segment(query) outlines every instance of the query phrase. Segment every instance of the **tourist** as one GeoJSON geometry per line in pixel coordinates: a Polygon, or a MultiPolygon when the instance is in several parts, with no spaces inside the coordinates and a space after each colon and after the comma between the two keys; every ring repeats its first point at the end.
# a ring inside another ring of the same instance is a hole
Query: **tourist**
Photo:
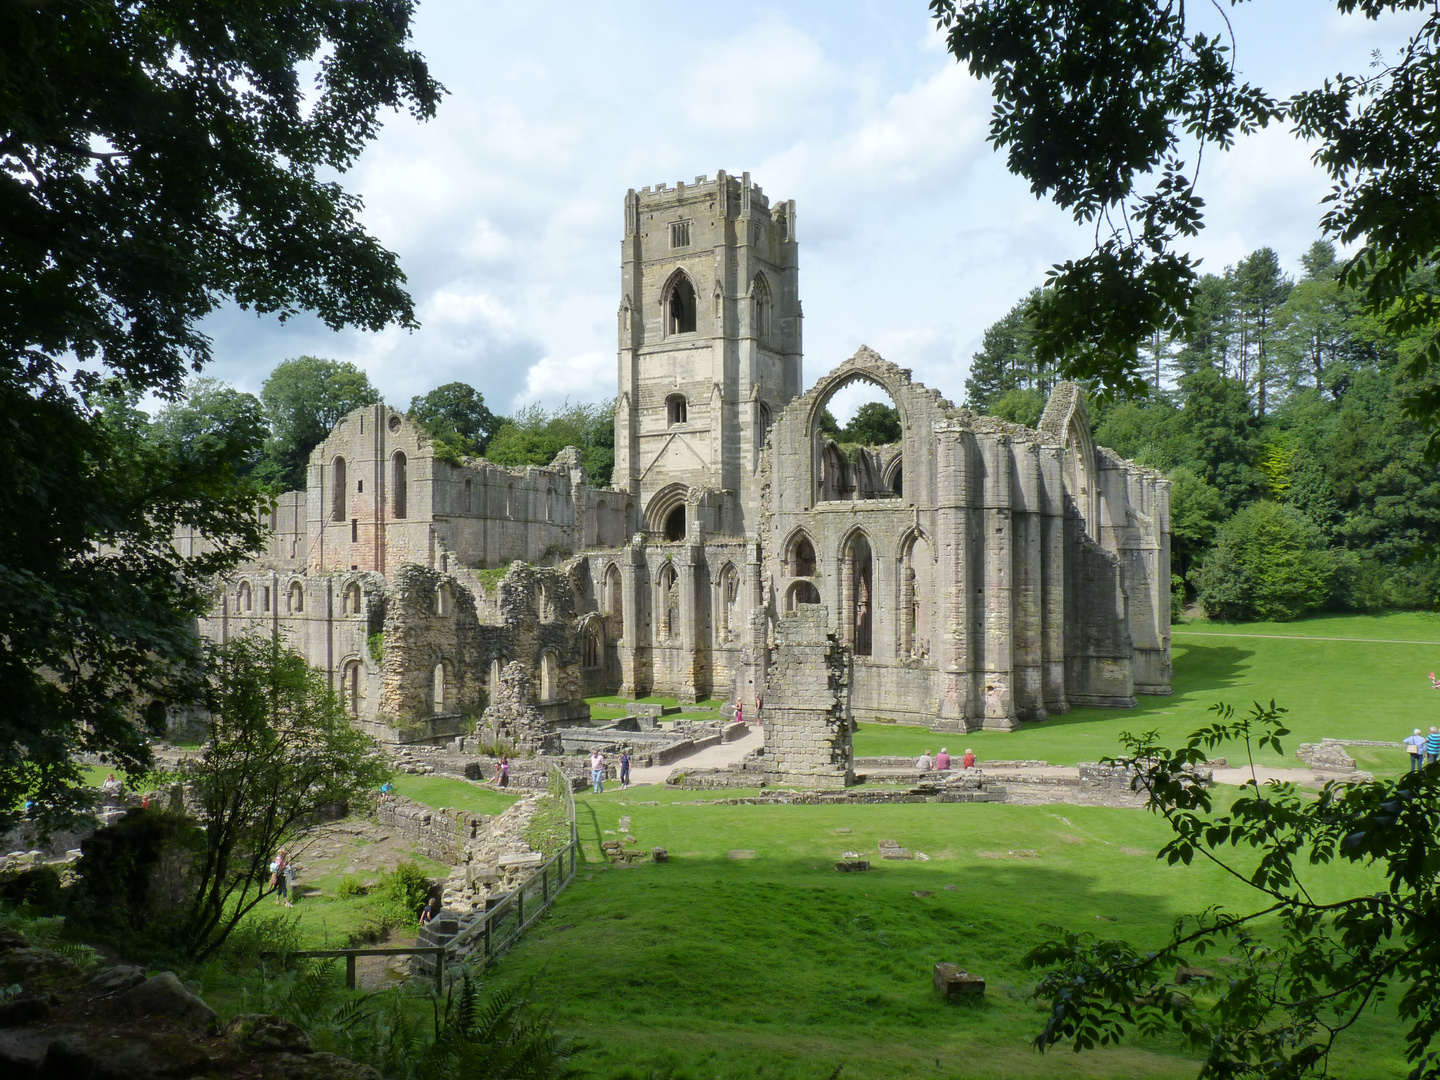
{"type": "Polygon", "coordinates": [[[428,925],[439,912],[439,903],[438,899],[432,896],[426,906],[422,908],[420,915],[420,924],[422,927],[428,925]]]}
{"type": "Polygon", "coordinates": [[[590,766],[594,794],[603,793],[604,766],[604,757],[597,748],[590,754],[590,766]]]}
{"type": "Polygon", "coordinates": [[[962,768],[966,770],[975,768],[976,764],[976,758],[972,749],[967,748],[962,759],[962,768]]]}
{"type": "Polygon", "coordinates": [[[1421,729],[1413,729],[1413,735],[1403,740],[1409,756],[1411,772],[1420,771],[1424,764],[1427,745],[1427,739],[1421,734],[1421,729]]]}
{"type": "Polygon", "coordinates": [[[631,755],[628,747],[622,749],[620,760],[620,779],[622,790],[628,788],[630,781],[631,755]]]}
{"type": "Polygon", "coordinates": [[[379,790],[380,802],[384,803],[388,801],[392,801],[394,797],[394,793],[393,783],[387,780],[380,786],[379,790]]]}
{"type": "Polygon", "coordinates": [[[510,771],[510,764],[508,760],[508,755],[502,755],[496,766],[497,787],[503,788],[508,787],[508,783],[510,771]]]}
{"type": "Polygon", "coordinates": [[[951,760],[946,748],[942,747],[940,751],[935,757],[934,766],[937,771],[949,771],[951,760]]]}
{"type": "Polygon", "coordinates": [[[103,791],[107,794],[114,794],[118,792],[121,786],[114,773],[110,772],[102,785],[103,791]]]}
{"type": "Polygon", "coordinates": [[[755,710],[755,723],[760,726],[763,722],[762,717],[763,704],[763,700],[761,696],[757,694],[755,710]]]}
{"type": "Polygon", "coordinates": [[[743,702],[738,700],[737,700],[735,708],[735,715],[734,720],[736,724],[744,724],[743,709],[743,702]]]}
{"type": "Polygon", "coordinates": [[[144,810],[148,810],[150,806],[152,794],[147,792],[142,796],[140,809],[144,810]]]}
{"type": "Polygon", "coordinates": [[[282,847],[278,850],[275,860],[270,864],[271,878],[271,888],[275,890],[277,907],[283,902],[286,907],[293,907],[290,897],[291,887],[293,883],[294,873],[293,867],[289,860],[286,849],[282,847]]]}
{"type": "Polygon", "coordinates": [[[932,761],[930,753],[927,748],[916,762],[916,769],[920,771],[930,771],[932,767],[932,761]]]}
{"type": "Polygon", "coordinates": [[[1426,764],[1434,764],[1440,760],[1440,729],[1435,726],[1431,726],[1427,741],[1427,760],[1426,764]]]}

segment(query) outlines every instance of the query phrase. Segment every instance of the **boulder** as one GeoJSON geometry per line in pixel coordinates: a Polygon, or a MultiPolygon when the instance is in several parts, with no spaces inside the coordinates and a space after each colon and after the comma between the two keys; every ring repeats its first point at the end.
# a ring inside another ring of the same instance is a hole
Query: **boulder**
{"type": "Polygon", "coordinates": [[[83,976],[78,966],[72,961],[48,949],[40,948],[13,948],[0,951],[0,987],[19,983],[31,994],[41,996],[69,990],[80,984],[83,976]]]}
{"type": "Polygon", "coordinates": [[[96,997],[128,990],[146,981],[147,977],[143,968],[129,965],[118,965],[102,968],[90,974],[85,981],[85,990],[96,997]]]}
{"type": "Polygon", "coordinates": [[[152,1034],[140,1036],[92,1036],[70,1033],[51,1042],[36,1074],[38,1080],[183,1080],[209,1070],[210,1061],[204,1050],[182,1035],[152,1034]]]}
{"type": "Polygon", "coordinates": [[[277,1016],[264,1014],[241,1014],[232,1019],[226,1029],[226,1038],[239,1050],[246,1053],[270,1054],[277,1053],[308,1054],[312,1051],[308,1036],[296,1025],[277,1016]]]}
{"type": "Polygon", "coordinates": [[[868,860],[860,859],[849,859],[836,862],[834,865],[835,870],[841,872],[856,872],[867,871],[871,868],[868,860]]]}
{"type": "Polygon", "coordinates": [[[32,1024],[44,1019],[50,1014],[50,1005],[47,999],[30,996],[26,996],[0,1003],[0,1028],[19,1027],[32,1024]]]}
{"type": "Polygon", "coordinates": [[[31,1030],[0,1030],[0,1075],[4,1075],[8,1080],[29,1080],[36,1075],[52,1040],[51,1035],[31,1030]]]}
{"type": "Polygon", "coordinates": [[[218,1015],[205,1002],[188,990],[173,972],[163,972],[117,996],[114,1000],[114,1008],[120,1013],[138,1018],[164,1018],[182,1026],[198,1029],[206,1027],[216,1021],[218,1015]]]}

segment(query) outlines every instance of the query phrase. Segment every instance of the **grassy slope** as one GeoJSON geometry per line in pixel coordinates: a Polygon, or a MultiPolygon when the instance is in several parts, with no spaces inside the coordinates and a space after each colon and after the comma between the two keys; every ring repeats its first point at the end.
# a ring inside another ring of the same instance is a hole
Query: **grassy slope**
{"type": "Polygon", "coordinates": [[[395,793],[434,808],[446,808],[468,812],[495,815],[503,813],[518,797],[470,781],[437,776],[397,774],[393,780],[395,793]]]}
{"type": "MultiPolygon", "coordinates": [[[[845,1076],[1031,1077],[1194,1076],[1196,1065],[1172,1043],[1150,1041],[1079,1057],[1064,1051],[1040,1057],[1027,1044],[1043,1023],[1043,1011],[1023,997],[1029,980],[1020,959],[1047,922],[1142,940],[1158,940],[1194,897],[1236,905],[1246,902],[1243,890],[1211,868],[1166,867],[1154,861],[1164,828],[1143,812],[1094,808],[949,805],[806,807],[639,804],[649,792],[640,790],[581,799],[582,835],[594,840],[627,813],[640,844],[667,846],[674,862],[625,870],[589,865],[533,933],[490,976],[501,984],[533,983],[538,1000],[555,1006],[559,1023],[593,1046],[584,1063],[599,1077],[651,1078],[827,1077],[843,1062],[845,1076]],[[983,1008],[944,1007],[929,988],[931,964],[952,960],[987,977],[990,988],[983,1008]],[[830,866],[845,850],[874,854],[883,837],[930,854],[930,862],[879,862],[869,874],[839,875],[830,866]],[[1038,857],[1010,858],[1010,851],[1033,850],[1038,857]],[[728,858],[735,849],[753,852],[753,858],[728,858]]],[[[1404,1076],[1393,1020],[1368,1018],[1364,1067],[1347,1058],[1339,1076],[1404,1076]]],[[[1322,890],[1365,887],[1365,875],[1345,867],[1327,870],[1322,890]]]]}
{"type": "MultiPolygon", "coordinates": [[[[1172,646],[1175,694],[1167,697],[1140,697],[1137,708],[1129,710],[1078,709],[1040,724],[1026,724],[1020,732],[938,736],[923,728],[862,724],[855,740],[855,755],[905,754],[918,756],[923,749],[937,750],[943,742],[953,755],[970,745],[984,758],[1039,758],[1067,765],[1119,751],[1118,733],[1154,729],[1173,742],[1209,721],[1208,706],[1221,700],[1241,708],[1258,699],[1287,707],[1292,736],[1283,744],[1290,755],[1298,744],[1326,737],[1399,741],[1414,728],[1440,724],[1440,696],[1431,687],[1426,673],[1440,666],[1440,620],[1420,612],[1383,616],[1324,617],[1295,623],[1230,625],[1198,623],[1176,628],[1172,646]],[[1326,636],[1415,641],[1407,644],[1312,640],[1326,636]],[[1251,634],[1292,635],[1296,640],[1241,636],[1251,634]]],[[[1362,768],[1389,768],[1404,765],[1400,751],[1357,751],[1362,768]]],[[[1296,763],[1268,753],[1260,758],[1269,764],[1296,763]]]]}

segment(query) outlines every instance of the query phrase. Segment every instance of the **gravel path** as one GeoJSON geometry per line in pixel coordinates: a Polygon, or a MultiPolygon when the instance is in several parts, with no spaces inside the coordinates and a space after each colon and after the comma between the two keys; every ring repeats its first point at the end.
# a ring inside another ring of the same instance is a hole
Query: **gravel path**
{"type": "Polygon", "coordinates": [[[738,762],[749,753],[763,745],[763,729],[751,724],[746,735],[735,741],[705,748],[689,756],[667,765],[642,768],[632,768],[631,776],[632,786],[648,784],[662,784],[669,775],[678,770],[722,768],[738,762]]]}

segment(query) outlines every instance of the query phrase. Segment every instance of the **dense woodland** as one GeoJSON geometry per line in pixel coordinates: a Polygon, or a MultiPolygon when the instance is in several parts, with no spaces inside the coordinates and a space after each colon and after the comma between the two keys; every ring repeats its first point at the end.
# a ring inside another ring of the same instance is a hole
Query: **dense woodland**
{"type": "MultiPolygon", "coordinates": [[[[1434,607],[1440,590],[1440,564],[1433,556],[1440,537],[1440,465],[1426,459],[1427,434],[1402,408],[1406,364],[1422,340],[1391,337],[1336,280],[1340,269],[1332,246],[1319,241],[1306,253],[1298,282],[1283,274],[1276,252],[1264,247],[1221,274],[1202,278],[1198,303],[1182,333],[1152,342],[1142,358],[1151,381],[1149,396],[1116,399],[1093,394],[1090,407],[1096,441],[1171,477],[1172,576],[1176,609],[1195,599],[1212,617],[1287,619],[1317,608],[1363,611],[1434,607]]],[[[1037,421],[1055,374],[1036,365],[1031,344],[1034,293],[987,331],[966,385],[970,406],[1028,425],[1037,421]]],[[[1423,283],[1434,292],[1433,268],[1423,283]]]]}

